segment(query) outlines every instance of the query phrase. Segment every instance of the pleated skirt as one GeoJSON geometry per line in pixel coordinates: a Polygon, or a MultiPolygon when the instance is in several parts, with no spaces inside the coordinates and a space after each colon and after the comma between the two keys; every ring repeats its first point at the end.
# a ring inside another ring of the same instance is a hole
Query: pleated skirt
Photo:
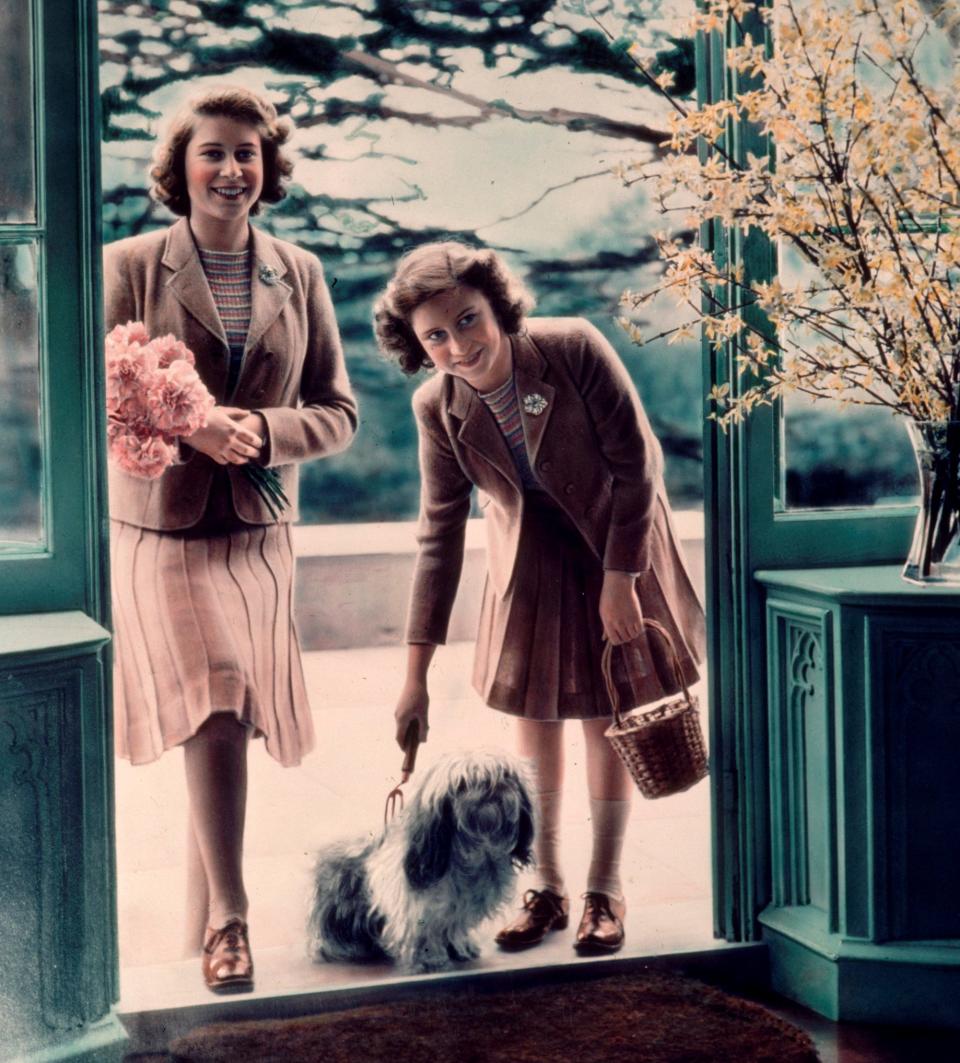
{"type": "MultiPolygon", "coordinates": [[[[570,519],[550,497],[541,492],[527,492],[512,583],[505,597],[498,597],[488,578],[483,594],[472,685],[490,707],[515,715],[544,721],[609,717],[612,711],[601,669],[603,636],[599,605],[604,569],[570,519]]],[[[668,571],[643,573],[636,581],[643,615],[666,626],[676,647],[683,681],[689,686],[699,678],[697,663],[702,657],[704,638],[703,612],[678,551],[667,513],[662,509],[657,513],[652,533],[662,539],[660,555],[674,560],[668,571]]],[[[670,655],[657,634],[645,634],[615,649],[611,666],[622,710],[657,701],[680,690],[670,655]]]]}
{"type": "Polygon", "coordinates": [[[136,764],[147,763],[193,736],[213,712],[229,711],[264,740],[269,754],[284,765],[296,765],[315,743],[293,613],[293,549],[289,524],[258,526],[210,537],[187,537],[157,532],[112,520],[111,534],[114,634],[114,689],[116,752],[136,764]]]}

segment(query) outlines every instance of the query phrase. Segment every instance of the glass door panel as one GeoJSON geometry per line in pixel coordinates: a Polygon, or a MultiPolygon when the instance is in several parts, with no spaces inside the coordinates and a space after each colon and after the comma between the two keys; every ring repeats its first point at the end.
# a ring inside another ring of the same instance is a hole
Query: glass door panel
{"type": "MultiPolygon", "coordinates": [[[[779,511],[808,511],[912,504],[917,498],[917,469],[903,419],[887,409],[830,401],[816,401],[792,391],[782,400],[777,499],[779,511]]],[[[778,276],[783,287],[791,289],[815,279],[817,273],[791,245],[778,242],[778,276]]],[[[817,346],[816,334],[791,330],[790,339],[809,350],[817,346]]]]}
{"type": "Polygon", "coordinates": [[[0,439],[4,440],[0,452],[0,551],[39,549],[44,546],[43,509],[43,462],[41,440],[41,385],[39,347],[39,316],[37,250],[36,244],[0,244],[0,396],[0,439]]]}
{"type": "Polygon", "coordinates": [[[0,6],[0,110],[0,142],[5,146],[3,162],[0,166],[0,223],[30,223],[36,221],[35,138],[32,57],[32,30],[33,0],[6,0],[0,6]]]}

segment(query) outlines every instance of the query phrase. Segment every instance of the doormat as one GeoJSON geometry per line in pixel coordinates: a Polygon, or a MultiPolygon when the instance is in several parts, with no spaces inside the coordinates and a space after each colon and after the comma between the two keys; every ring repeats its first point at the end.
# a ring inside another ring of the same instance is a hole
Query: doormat
{"type": "Polygon", "coordinates": [[[170,1043],[169,1057],[179,1063],[316,1063],[567,1063],[719,1063],[817,1063],[819,1058],[808,1036],[763,1007],[688,978],[658,972],[492,991],[465,985],[452,992],[429,991],[391,1003],[364,1006],[300,1018],[219,1023],[201,1027],[170,1043]]]}

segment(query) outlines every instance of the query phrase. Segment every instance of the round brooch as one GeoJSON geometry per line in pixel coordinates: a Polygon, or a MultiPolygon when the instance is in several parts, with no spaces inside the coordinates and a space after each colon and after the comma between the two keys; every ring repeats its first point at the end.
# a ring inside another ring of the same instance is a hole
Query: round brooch
{"type": "Polygon", "coordinates": [[[279,277],[278,271],[273,267],[267,264],[261,264],[258,271],[258,275],[261,282],[267,285],[274,285],[277,281],[279,277]]]}
{"type": "Polygon", "coordinates": [[[523,397],[522,404],[524,411],[528,414],[534,416],[538,416],[547,408],[548,402],[540,393],[532,393],[523,397]]]}

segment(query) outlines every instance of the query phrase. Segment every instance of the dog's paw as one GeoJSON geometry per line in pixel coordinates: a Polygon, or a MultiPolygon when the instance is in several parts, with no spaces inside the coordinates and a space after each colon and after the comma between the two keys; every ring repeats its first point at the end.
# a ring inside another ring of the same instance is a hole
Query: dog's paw
{"type": "Polygon", "coordinates": [[[480,948],[473,940],[464,938],[456,941],[447,942],[447,951],[450,959],[456,962],[465,962],[476,959],[480,956],[481,952],[480,948]]]}
{"type": "Polygon", "coordinates": [[[416,973],[430,973],[449,969],[452,965],[452,960],[446,951],[432,948],[428,950],[418,950],[401,965],[416,973]]]}

